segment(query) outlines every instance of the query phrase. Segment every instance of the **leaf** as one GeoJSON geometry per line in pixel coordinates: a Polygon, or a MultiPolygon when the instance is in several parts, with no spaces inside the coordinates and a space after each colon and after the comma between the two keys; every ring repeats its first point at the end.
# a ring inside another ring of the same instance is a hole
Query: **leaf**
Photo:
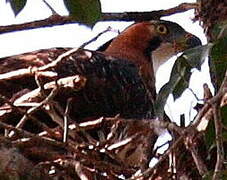
{"type": "Polygon", "coordinates": [[[170,78],[169,82],[164,85],[160,90],[154,105],[155,112],[155,116],[162,117],[164,113],[164,107],[166,103],[167,97],[168,99],[169,94],[173,93],[173,95],[174,99],[175,99],[181,96],[185,89],[188,88],[191,74],[191,70],[192,68],[196,68],[200,70],[201,66],[208,55],[209,51],[212,46],[212,44],[206,44],[208,45],[200,46],[186,50],[176,61],[171,72],[170,78]]]}
{"type": "Polygon", "coordinates": [[[225,20],[221,22],[217,22],[212,29],[212,38],[215,39],[220,39],[227,36],[227,20],[225,20]]]}
{"type": "Polygon", "coordinates": [[[99,0],[64,0],[65,5],[68,10],[70,14],[74,19],[75,20],[81,23],[83,23],[89,25],[94,25],[95,22],[100,19],[101,15],[101,4],[99,0]]]}
{"type": "Polygon", "coordinates": [[[16,17],[22,9],[23,9],[26,4],[27,0],[6,0],[6,2],[9,2],[15,15],[16,17]]]}
{"type": "Polygon", "coordinates": [[[210,50],[213,45],[214,44],[209,43],[209,44],[201,46],[200,46],[186,50],[183,55],[186,60],[191,66],[191,67],[196,68],[199,70],[200,70],[201,66],[204,62],[207,57],[208,57],[210,50]]]}
{"type": "Polygon", "coordinates": [[[213,83],[215,84],[216,91],[219,89],[225,76],[225,74],[227,67],[227,37],[223,37],[225,38],[220,39],[214,43],[214,45],[212,49],[211,50],[211,69],[214,71],[211,73],[214,73],[216,78],[215,79],[213,83]]]}

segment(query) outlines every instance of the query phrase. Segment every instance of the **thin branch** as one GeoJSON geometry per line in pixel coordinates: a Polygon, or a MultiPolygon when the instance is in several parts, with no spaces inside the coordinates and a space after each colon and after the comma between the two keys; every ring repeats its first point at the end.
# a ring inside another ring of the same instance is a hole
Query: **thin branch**
{"type": "Polygon", "coordinates": [[[53,15],[54,15],[58,14],[49,3],[45,0],[42,1],[46,4],[46,5],[51,11],[53,15]]]}
{"type": "Polygon", "coordinates": [[[220,174],[222,170],[224,161],[224,149],[223,142],[222,127],[221,116],[220,111],[219,104],[215,104],[213,108],[213,112],[215,128],[215,132],[217,151],[217,159],[215,167],[214,174],[212,180],[217,180],[221,179],[220,174]]]}
{"type": "Polygon", "coordinates": [[[196,3],[183,3],[173,8],[168,9],[164,10],[153,11],[147,12],[133,12],[115,13],[102,13],[101,21],[143,21],[156,20],[162,18],[160,17],[169,16],[177,13],[181,13],[191,9],[194,9],[198,7],[198,4],[196,3]]]}
{"type": "MultiPolygon", "coordinates": [[[[196,3],[183,3],[178,6],[169,9],[156,11],[144,12],[134,12],[114,13],[102,13],[100,18],[99,21],[143,21],[156,20],[162,18],[160,17],[169,16],[177,13],[181,13],[184,12],[188,10],[197,8],[198,4],[196,3]]],[[[55,14],[51,16],[50,17],[43,20],[39,20],[31,22],[21,24],[17,24],[5,26],[0,26],[0,34],[18,31],[24,30],[28,30],[38,28],[52,27],[54,26],[68,24],[77,23],[80,21],[78,20],[73,19],[69,16],[62,16],[55,14]]]]}
{"type": "Polygon", "coordinates": [[[0,80],[11,80],[19,78],[26,76],[30,76],[34,75],[35,72],[38,76],[48,77],[52,78],[57,76],[57,73],[52,71],[38,72],[36,67],[30,67],[28,68],[19,69],[17,70],[8,72],[1,74],[0,75],[0,80]]]}
{"type": "Polygon", "coordinates": [[[146,178],[145,179],[149,177],[149,179],[152,179],[152,176],[150,176],[153,171],[155,171],[156,168],[157,170],[157,168],[168,156],[177,146],[183,139],[183,136],[180,136],[173,144],[163,155],[155,165],[155,166],[152,167],[147,169],[148,170],[146,170],[141,174],[137,176],[134,176],[126,180],[133,180],[142,178],[146,178]]]}
{"type": "Polygon", "coordinates": [[[88,41],[82,44],[79,48],[83,49],[84,47],[95,41],[102,35],[107,32],[112,31],[112,29],[113,28],[109,27],[108,28],[96,35],[95,37],[88,41]]]}
{"type": "Polygon", "coordinates": [[[64,59],[68,57],[72,54],[78,51],[78,48],[74,48],[72,49],[71,49],[68,51],[58,56],[57,59],[46,65],[42,66],[38,68],[38,71],[43,71],[48,69],[51,68],[55,67],[56,65],[64,59]]]}
{"type": "Polygon", "coordinates": [[[49,95],[37,106],[30,108],[22,118],[18,124],[17,123],[16,128],[21,128],[25,123],[29,117],[29,115],[30,115],[39,110],[43,105],[47,104],[50,100],[54,98],[58,91],[58,89],[56,88],[54,89],[53,89],[49,95]]]}
{"type": "Polygon", "coordinates": [[[29,30],[39,28],[53,27],[54,26],[67,24],[74,23],[76,22],[70,17],[66,16],[53,15],[43,20],[38,20],[36,21],[19,24],[15,24],[6,26],[0,26],[0,34],[12,32],[24,30],[29,30]]]}
{"type": "Polygon", "coordinates": [[[67,142],[68,132],[68,122],[70,110],[72,103],[72,98],[69,98],[67,101],[67,102],[64,115],[64,127],[63,142],[66,143],[67,142]]]}
{"type": "Polygon", "coordinates": [[[194,161],[198,170],[200,175],[203,177],[208,173],[208,170],[205,164],[202,159],[198,153],[198,152],[195,147],[189,147],[189,149],[192,155],[194,161]]]}

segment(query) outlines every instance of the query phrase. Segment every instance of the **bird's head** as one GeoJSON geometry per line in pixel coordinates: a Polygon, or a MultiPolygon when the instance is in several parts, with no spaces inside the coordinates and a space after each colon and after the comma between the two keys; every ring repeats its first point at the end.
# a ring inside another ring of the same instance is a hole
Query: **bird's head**
{"type": "Polygon", "coordinates": [[[133,24],[127,28],[118,36],[113,40],[105,51],[106,54],[111,55],[118,58],[131,60],[132,61],[139,66],[142,64],[145,64],[152,61],[153,67],[154,72],[156,72],[160,65],[167,61],[170,58],[178,53],[190,48],[201,45],[200,39],[190,33],[186,31],[179,25],[173,22],[161,20],[156,20],[154,21],[142,22],[133,24]]]}

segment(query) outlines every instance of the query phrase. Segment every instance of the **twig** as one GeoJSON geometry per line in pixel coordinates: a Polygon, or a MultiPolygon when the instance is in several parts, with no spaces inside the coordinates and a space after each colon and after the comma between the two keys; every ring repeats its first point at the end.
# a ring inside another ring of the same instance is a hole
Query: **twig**
{"type": "MultiPolygon", "coordinates": [[[[74,75],[76,76],[71,76],[63,78],[57,80],[57,84],[56,81],[52,81],[45,84],[44,87],[45,90],[49,90],[61,88],[71,88],[76,91],[77,89],[77,91],[81,89],[85,86],[87,80],[85,77],[78,75],[74,75]]],[[[32,91],[25,94],[20,97],[14,101],[14,106],[25,106],[25,103],[28,102],[26,105],[28,106],[32,106],[28,104],[33,104],[35,103],[31,101],[35,98],[41,97],[40,87],[32,91]]],[[[38,102],[34,102],[38,105],[40,105],[36,103],[38,102]]]]}
{"type": "MultiPolygon", "coordinates": [[[[196,99],[198,101],[202,101],[204,99],[200,99],[193,90],[192,88],[188,87],[188,89],[196,99]]],[[[187,81],[185,79],[182,80],[187,81]]]]}
{"type": "Polygon", "coordinates": [[[154,153],[152,154],[156,154],[158,150],[165,146],[166,145],[170,145],[170,142],[172,141],[167,141],[162,144],[156,147],[153,151],[154,153]]]}
{"type": "Polygon", "coordinates": [[[54,98],[58,91],[58,89],[56,88],[54,89],[53,89],[49,95],[41,102],[40,102],[38,106],[30,108],[22,118],[16,126],[16,128],[21,128],[25,123],[29,117],[29,115],[30,115],[39,110],[43,105],[47,104],[50,100],[54,98]]]}
{"type": "Polygon", "coordinates": [[[31,75],[34,73],[32,73],[30,68],[25,68],[27,69],[21,69],[9,72],[2,74],[0,74],[0,80],[9,80],[13,78],[19,78],[27,75],[31,75]]]}
{"type": "Polygon", "coordinates": [[[35,135],[31,133],[19,128],[17,128],[13,126],[12,126],[0,121],[0,127],[6,129],[10,131],[14,131],[18,134],[23,137],[31,137],[35,135]]]}
{"type": "Polygon", "coordinates": [[[215,128],[216,145],[217,147],[217,159],[215,167],[214,174],[212,180],[217,180],[221,179],[220,174],[223,167],[224,157],[224,150],[223,141],[222,126],[220,110],[219,105],[217,102],[213,107],[213,112],[215,128]]]}
{"type": "Polygon", "coordinates": [[[173,150],[174,150],[179,143],[183,140],[183,136],[180,136],[173,144],[163,155],[155,165],[156,166],[154,166],[151,168],[149,168],[143,172],[143,173],[138,176],[135,176],[128,179],[126,180],[133,180],[143,178],[141,177],[145,178],[149,177],[149,179],[152,179],[152,175],[150,178],[151,173],[157,169],[157,168],[168,156],[172,151],[173,150]]]}
{"type": "Polygon", "coordinates": [[[64,127],[63,142],[66,143],[67,142],[68,132],[68,119],[70,111],[70,109],[72,104],[72,100],[70,97],[67,101],[67,102],[64,115],[64,127]]]}
{"type": "Polygon", "coordinates": [[[112,29],[113,28],[109,27],[108,28],[96,35],[95,37],[88,41],[82,44],[79,48],[82,49],[86,46],[93,42],[97,40],[100,36],[109,31],[112,31],[112,29]]]}
{"type": "Polygon", "coordinates": [[[194,148],[196,147],[189,147],[189,149],[192,155],[194,161],[198,170],[200,175],[203,177],[208,173],[208,169],[207,168],[203,161],[199,155],[196,149],[194,148]]]}
{"type": "Polygon", "coordinates": [[[194,9],[198,7],[198,4],[196,3],[183,3],[173,8],[168,9],[164,10],[155,11],[145,12],[133,12],[115,13],[103,13],[101,19],[101,21],[143,21],[156,20],[162,18],[160,17],[169,16],[177,13],[181,13],[191,9],[194,9]]]}
{"type": "Polygon", "coordinates": [[[43,71],[48,69],[51,68],[55,67],[56,65],[64,59],[68,57],[72,54],[78,51],[79,48],[74,48],[72,49],[71,49],[64,53],[58,56],[57,59],[46,65],[42,66],[38,68],[38,71],[43,71]]]}
{"type": "MultiPolygon", "coordinates": [[[[100,18],[99,21],[144,21],[155,20],[159,19],[164,16],[167,16],[172,15],[178,13],[184,12],[188,10],[197,8],[197,3],[183,3],[178,6],[169,9],[156,11],[146,12],[134,12],[114,13],[102,13],[100,18]]],[[[46,19],[21,24],[4,26],[0,26],[0,34],[12,32],[16,31],[33,29],[38,28],[50,27],[58,25],[62,25],[66,24],[77,23],[80,21],[74,20],[69,16],[60,16],[55,14],[46,19]]]]}
{"type": "MultiPolygon", "coordinates": [[[[48,127],[34,116],[31,115],[33,114],[27,114],[30,119],[35,123],[36,123],[36,125],[46,131],[50,134],[52,135],[54,134],[50,129],[49,127],[48,127]]],[[[22,115],[26,114],[26,110],[23,109],[14,105],[11,101],[4,96],[0,94],[0,99],[2,100],[9,105],[18,112],[22,115]]]]}
{"type": "Polygon", "coordinates": [[[12,80],[18,78],[20,78],[26,76],[30,76],[34,75],[35,71],[37,74],[37,75],[42,76],[49,77],[53,78],[51,77],[56,77],[57,75],[57,73],[52,71],[38,72],[37,73],[37,68],[33,67],[29,67],[29,68],[20,69],[13,71],[2,74],[0,74],[0,80],[12,80]]]}
{"type": "Polygon", "coordinates": [[[79,161],[75,161],[74,163],[75,169],[75,171],[80,179],[85,180],[89,180],[85,173],[84,174],[83,169],[81,163],[79,161]]]}
{"type": "Polygon", "coordinates": [[[51,11],[53,15],[57,15],[58,14],[52,7],[46,0],[43,0],[43,1],[46,5],[51,11]]]}
{"type": "Polygon", "coordinates": [[[29,30],[38,28],[51,27],[59,25],[69,24],[72,23],[76,23],[74,22],[76,21],[71,19],[73,18],[66,16],[53,15],[48,18],[43,20],[39,20],[31,22],[21,24],[17,24],[5,26],[0,26],[0,34],[12,32],[24,30],[29,30]]]}

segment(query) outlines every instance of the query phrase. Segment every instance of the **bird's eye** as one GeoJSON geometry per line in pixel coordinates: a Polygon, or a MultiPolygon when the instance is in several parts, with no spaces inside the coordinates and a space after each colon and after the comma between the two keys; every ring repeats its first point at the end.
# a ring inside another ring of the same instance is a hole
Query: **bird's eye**
{"type": "Polygon", "coordinates": [[[157,32],[161,34],[167,34],[168,32],[167,28],[165,27],[167,26],[162,25],[158,25],[157,28],[157,32]]]}

